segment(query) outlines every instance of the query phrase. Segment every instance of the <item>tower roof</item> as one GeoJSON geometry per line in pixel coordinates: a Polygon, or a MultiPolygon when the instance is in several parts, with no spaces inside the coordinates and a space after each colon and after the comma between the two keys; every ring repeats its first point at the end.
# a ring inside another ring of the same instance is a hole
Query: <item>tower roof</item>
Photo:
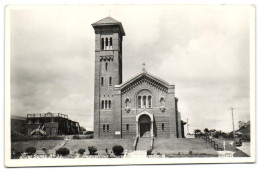
{"type": "Polygon", "coordinates": [[[115,25],[119,26],[121,31],[123,34],[124,36],[125,34],[125,33],[121,22],[118,21],[111,17],[107,17],[105,18],[104,18],[92,24],[92,25],[94,28],[98,26],[110,26],[115,25]]]}

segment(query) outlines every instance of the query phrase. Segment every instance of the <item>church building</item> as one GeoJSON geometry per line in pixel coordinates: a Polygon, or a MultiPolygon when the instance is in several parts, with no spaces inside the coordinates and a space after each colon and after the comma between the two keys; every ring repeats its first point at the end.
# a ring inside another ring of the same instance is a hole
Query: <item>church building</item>
{"type": "Polygon", "coordinates": [[[184,129],[183,129],[185,122],[181,121],[180,113],[178,110],[178,99],[175,95],[175,85],[170,84],[163,80],[147,72],[144,67],[140,74],[125,82],[122,82],[122,61],[123,59],[122,50],[123,37],[125,36],[125,32],[122,23],[110,17],[107,17],[92,24],[95,31],[95,76],[94,99],[94,138],[123,138],[146,137],[169,138],[184,138],[184,129]]]}

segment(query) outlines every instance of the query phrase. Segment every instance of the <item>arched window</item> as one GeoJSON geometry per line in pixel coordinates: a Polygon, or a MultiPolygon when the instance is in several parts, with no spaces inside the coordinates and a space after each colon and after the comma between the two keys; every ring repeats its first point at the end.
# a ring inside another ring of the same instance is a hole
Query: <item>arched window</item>
{"type": "Polygon", "coordinates": [[[143,96],[143,106],[141,107],[146,108],[146,103],[147,105],[146,100],[147,100],[146,96],[143,96]]]}
{"type": "Polygon", "coordinates": [[[104,101],[102,101],[101,108],[104,109],[104,101]]]}
{"type": "Polygon", "coordinates": [[[106,45],[105,49],[108,50],[108,38],[106,38],[106,45]]]}
{"type": "Polygon", "coordinates": [[[128,107],[130,102],[130,100],[128,99],[125,100],[126,107],[128,107]]]}
{"type": "Polygon", "coordinates": [[[101,41],[102,50],[104,50],[104,38],[102,38],[101,41]]]}
{"type": "Polygon", "coordinates": [[[141,96],[138,96],[138,108],[141,108],[141,96]]]}
{"type": "Polygon", "coordinates": [[[106,63],[105,65],[105,69],[107,72],[108,67],[108,63],[106,63]]]}
{"type": "Polygon", "coordinates": [[[107,99],[105,102],[105,109],[107,109],[107,99]]]}
{"type": "Polygon", "coordinates": [[[144,90],[139,91],[136,97],[137,98],[136,101],[137,101],[136,106],[138,108],[152,108],[152,93],[151,91],[147,89],[142,89],[144,90]]]}
{"type": "Polygon", "coordinates": [[[109,100],[108,103],[108,107],[110,110],[111,106],[111,100],[109,100]]]}
{"type": "Polygon", "coordinates": [[[112,77],[109,77],[109,84],[111,87],[112,83],[112,77]]]}
{"type": "Polygon", "coordinates": [[[152,97],[150,96],[148,96],[148,108],[151,108],[152,106],[152,97]]]}
{"type": "Polygon", "coordinates": [[[112,40],[112,36],[110,39],[110,49],[112,49],[112,43],[113,45],[112,40]]]}

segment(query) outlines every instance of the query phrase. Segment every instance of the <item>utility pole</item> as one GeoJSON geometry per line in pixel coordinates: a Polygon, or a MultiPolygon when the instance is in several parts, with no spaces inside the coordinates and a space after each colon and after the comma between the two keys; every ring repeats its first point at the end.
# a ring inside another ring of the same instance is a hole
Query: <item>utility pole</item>
{"type": "Polygon", "coordinates": [[[188,118],[187,119],[187,134],[189,134],[189,129],[188,118]]]}
{"type": "Polygon", "coordinates": [[[232,115],[232,120],[233,130],[233,134],[234,144],[235,142],[235,134],[234,121],[233,111],[234,109],[232,106],[231,109],[230,108],[232,115]]]}

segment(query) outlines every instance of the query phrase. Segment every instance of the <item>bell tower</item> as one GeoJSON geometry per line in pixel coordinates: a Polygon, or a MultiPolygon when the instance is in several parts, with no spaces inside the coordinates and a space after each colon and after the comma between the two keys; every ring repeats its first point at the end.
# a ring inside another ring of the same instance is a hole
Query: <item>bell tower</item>
{"type": "Polygon", "coordinates": [[[95,71],[94,104],[94,138],[98,138],[102,137],[107,138],[113,136],[114,131],[113,124],[113,110],[114,106],[113,101],[113,93],[114,85],[118,85],[122,83],[122,45],[123,37],[125,34],[122,24],[118,21],[110,17],[107,17],[92,24],[95,31],[95,71]]]}

